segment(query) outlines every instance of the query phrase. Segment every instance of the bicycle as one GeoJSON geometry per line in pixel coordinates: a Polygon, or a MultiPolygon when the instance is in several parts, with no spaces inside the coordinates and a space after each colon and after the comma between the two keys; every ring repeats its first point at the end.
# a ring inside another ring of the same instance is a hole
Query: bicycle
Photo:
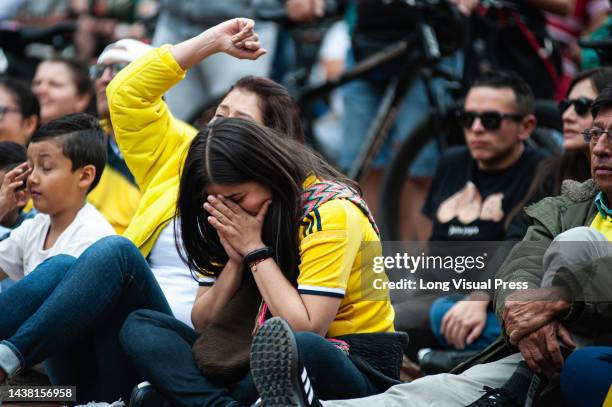
{"type": "MultiPolygon", "coordinates": [[[[455,113],[462,105],[461,99],[469,85],[465,74],[460,78],[439,68],[431,68],[443,55],[447,55],[458,49],[471,34],[462,17],[447,3],[439,1],[424,1],[417,3],[409,4],[419,16],[415,30],[407,35],[406,39],[391,45],[359,63],[339,77],[318,85],[305,86],[298,93],[296,98],[305,115],[305,128],[310,131],[312,117],[308,115],[310,103],[325,96],[335,89],[355,79],[364,77],[377,68],[390,62],[401,64],[400,74],[389,83],[374,120],[362,144],[362,148],[348,173],[348,177],[360,181],[369,168],[371,161],[386,138],[395,119],[398,109],[410,86],[419,75],[423,78],[430,109],[429,116],[408,135],[386,171],[380,200],[381,213],[378,218],[384,237],[389,240],[401,240],[400,227],[400,213],[403,182],[409,168],[433,134],[438,135],[447,134],[447,137],[436,137],[442,148],[450,144],[462,143],[463,133],[456,123],[455,113]],[[443,33],[447,32],[462,33],[445,42],[446,49],[441,50],[437,37],[443,33]],[[443,92],[434,92],[432,82],[440,77],[447,81],[443,92]],[[448,94],[455,102],[447,102],[448,94]]],[[[541,100],[536,103],[536,115],[540,127],[560,131],[562,124],[560,115],[554,102],[541,100]]],[[[555,153],[559,152],[559,147],[546,132],[540,131],[533,135],[532,143],[555,153]]],[[[509,7],[513,5],[496,0],[490,0],[483,3],[495,9],[509,7]]]]}

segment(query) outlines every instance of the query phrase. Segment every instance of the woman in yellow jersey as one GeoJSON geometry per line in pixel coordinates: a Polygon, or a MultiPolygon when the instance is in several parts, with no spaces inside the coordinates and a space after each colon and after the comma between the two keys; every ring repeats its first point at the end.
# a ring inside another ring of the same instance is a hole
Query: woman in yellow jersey
{"type": "Polygon", "coordinates": [[[191,315],[196,331],[162,313],[152,310],[139,310],[129,316],[121,331],[121,338],[124,349],[139,373],[174,405],[250,405],[258,396],[249,373],[248,356],[251,334],[263,320],[271,316],[284,318],[298,334],[297,339],[317,394],[327,398],[363,397],[383,391],[397,380],[402,357],[401,336],[394,333],[394,314],[386,289],[370,294],[366,284],[373,278],[373,256],[382,253],[378,230],[354,183],[344,177],[307,148],[251,121],[236,119],[219,119],[197,135],[190,147],[182,173],[176,219],[184,248],[182,255],[201,285],[191,315]],[[350,356],[363,356],[361,364],[350,356]],[[196,330],[203,339],[199,347],[196,330]],[[244,351],[247,359],[238,360],[244,351]]]}

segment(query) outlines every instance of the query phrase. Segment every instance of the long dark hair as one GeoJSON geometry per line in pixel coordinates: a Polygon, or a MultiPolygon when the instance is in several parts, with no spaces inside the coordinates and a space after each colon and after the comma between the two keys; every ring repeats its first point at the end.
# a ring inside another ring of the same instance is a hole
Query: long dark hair
{"type": "MultiPolygon", "coordinates": [[[[556,196],[561,194],[561,187],[564,180],[569,179],[583,182],[591,178],[590,159],[589,154],[588,150],[566,151],[561,155],[552,156],[539,163],[529,188],[524,198],[510,213],[506,221],[506,230],[516,216],[525,216],[522,208],[549,196],[556,196]]],[[[567,92],[567,96],[579,82],[588,79],[594,91],[600,94],[612,80],[612,67],[603,67],[583,71],[577,74],[573,79],[567,92]]]]}
{"type": "Polygon", "coordinates": [[[301,195],[304,180],[311,174],[322,180],[336,179],[360,193],[356,184],[343,176],[306,146],[271,129],[246,120],[231,118],[220,118],[198,133],[189,148],[181,176],[175,220],[179,225],[175,229],[175,242],[180,255],[191,271],[218,277],[228,259],[216,231],[207,221],[208,213],[202,208],[206,199],[205,188],[212,184],[228,184],[254,181],[268,188],[272,193],[272,201],[264,222],[262,234],[263,242],[275,249],[276,261],[289,281],[296,283],[300,261],[298,249],[298,224],[301,213],[301,195]]]}
{"type": "MultiPolygon", "coordinates": [[[[549,158],[541,163],[538,167],[528,194],[529,199],[534,202],[548,196],[553,196],[561,194],[561,185],[564,180],[571,179],[581,182],[585,181],[591,177],[589,151],[588,153],[588,146],[586,150],[570,151],[566,151],[560,156],[556,156],[549,158]]],[[[594,91],[599,95],[612,81],[612,67],[603,67],[583,71],[577,74],[572,81],[567,93],[568,95],[578,83],[588,79],[594,91]]]]}

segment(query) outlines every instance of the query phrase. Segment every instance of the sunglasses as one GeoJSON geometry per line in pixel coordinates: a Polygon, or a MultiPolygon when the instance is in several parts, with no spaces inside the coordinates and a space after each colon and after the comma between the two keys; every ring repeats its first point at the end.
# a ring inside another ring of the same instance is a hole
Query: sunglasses
{"type": "Polygon", "coordinates": [[[485,129],[489,131],[498,130],[500,127],[503,120],[508,119],[518,122],[524,118],[524,115],[503,113],[495,111],[487,111],[479,113],[477,112],[463,110],[458,112],[457,113],[457,118],[461,126],[465,129],[470,129],[473,125],[474,121],[478,118],[485,129]]]}
{"type": "Polygon", "coordinates": [[[100,78],[104,73],[107,69],[111,69],[111,76],[114,77],[118,72],[124,68],[130,63],[126,62],[122,63],[102,64],[96,64],[91,66],[89,72],[91,80],[96,80],[100,78]]]}
{"type": "Polygon", "coordinates": [[[590,108],[594,100],[586,97],[582,97],[574,99],[565,99],[559,102],[559,110],[562,115],[569,107],[573,105],[575,111],[578,116],[585,116],[590,113],[590,108]]]}

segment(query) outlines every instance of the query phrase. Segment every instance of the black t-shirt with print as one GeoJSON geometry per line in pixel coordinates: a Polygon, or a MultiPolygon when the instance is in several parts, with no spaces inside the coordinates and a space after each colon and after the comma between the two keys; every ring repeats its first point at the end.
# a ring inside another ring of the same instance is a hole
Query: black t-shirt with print
{"type": "Polygon", "coordinates": [[[505,225],[506,216],[523,200],[533,178],[537,164],[547,155],[527,145],[519,160],[507,169],[496,171],[483,171],[478,169],[476,162],[471,156],[466,146],[449,148],[443,155],[438,167],[422,212],[433,221],[432,241],[493,241],[504,240],[506,232],[505,225]]]}

